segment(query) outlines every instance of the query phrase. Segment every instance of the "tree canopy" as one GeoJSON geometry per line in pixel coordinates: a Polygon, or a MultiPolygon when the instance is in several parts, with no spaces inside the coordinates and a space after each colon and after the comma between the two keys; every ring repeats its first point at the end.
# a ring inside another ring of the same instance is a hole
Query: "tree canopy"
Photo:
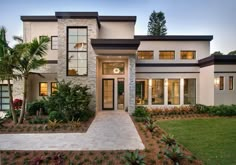
{"type": "Polygon", "coordinates": [[[236,55],[236,50],[229,52],[228,55],[236,55]]]}
{"type": "Polygon", "coordinates": [[[158,12],[157,12],[154,10],[151,14],[149,18],[148,27],[148,35],[159,36],[163,36],[167,34],[167,30],[165,16],[163,12],[162,11],[158,12]]]}

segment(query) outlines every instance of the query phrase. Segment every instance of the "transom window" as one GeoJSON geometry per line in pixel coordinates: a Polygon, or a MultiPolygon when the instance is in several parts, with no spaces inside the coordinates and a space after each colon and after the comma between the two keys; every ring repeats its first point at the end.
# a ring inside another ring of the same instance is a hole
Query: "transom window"
{"type": "Polygon", "coordinates": [[[175,58],[175,51],[159,51],[159,59],[166,60],[176,59],[175,58]]]}
{"type": "Polygon", "coordinates": [[[47,96],[48,94],[48,83],[46,82],[40,82],[39,85],[39,95],[42,96],[47,96]]]}
{"type": "Polygon", "coordinates": [[[53,50],[57,50],[58,48],[58,36],[51,36],[51,49],[53,50]]]}
{"type": "Polygon", "coordinates": [[[147,60],[152,59],[153,59],[153,53],[154,55],[153,51],[139,51],[138,50],[137,55],[138,60],[144,60],[149,59],[147,60]]]}
{"type": "Polygon", "coordinates": [[[125,73],[125,63],[123,62],[106,62],[102,64],[102,74],[105,75],[124,75],[125,73]]]}
{"type": "Polygon", "coordinates": [[[88,51],[87,38],[88,36],[87,27],[68,27],[67,31],[67,35],[68,45],[67,44],[68,49],[67,56],[68,64],[67,75],[70,76],[76,76],[87,75],[87,57],[88,51]]]}
{"type": "Polygon", "coordinates": [[[9,92],[8,85],[0,85],[0,110],[9,110],[10,108],[10,103],[9,92]]]}
{"type": "Polygon", "coordinates": [[[180,58],[183,59],[196,59],[196,51],[181,51],[180,54],[180,58]]]}

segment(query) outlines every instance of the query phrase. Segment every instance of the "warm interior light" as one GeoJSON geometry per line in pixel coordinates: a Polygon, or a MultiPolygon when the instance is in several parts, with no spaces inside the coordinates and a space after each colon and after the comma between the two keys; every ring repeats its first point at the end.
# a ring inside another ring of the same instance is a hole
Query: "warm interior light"
{"type": "Polygon", "coordinates": [[[113,71],[114,74],[119,74],[120,73],[120,69],[118,68],[114,68],[113,71]]]}
{"type": "Polygon", "coordinates": [[[217,87],[218,86],[220,81],[219,77],[217,77],[214,79],[214,83],[217,87]]]}

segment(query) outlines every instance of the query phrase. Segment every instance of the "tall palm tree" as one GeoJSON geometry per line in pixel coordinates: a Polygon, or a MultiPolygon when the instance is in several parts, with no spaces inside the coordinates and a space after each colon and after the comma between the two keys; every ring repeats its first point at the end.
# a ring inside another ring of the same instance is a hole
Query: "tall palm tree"
{"type": "Polygon", "coordinates": [[[7,80],[9,93],[10,105],[10,111],[11,111],[14,124],[18,123],[17,122],[17,119],[15,111],[13,105],[13,98],[11,84],[10,80],[18,78],[16,77],[18,76],[14,74],[14,66],[16,63],[16,59],[14,55],[13,56],[13,51],[9,46],[6,40],[6,29],[3,27],[1,27],[0,30],[0,80],[7,80]]]}
{"type": "Polygon", "coordinates": [[[38,41],[36,38],[32,40],[32,42],[27,43],[23,43],[17,44],[14,48],[14,52],[16,53],[18,62],[17,63],[16,69],[21,75],[23,79],[24,83],[24,85],[23,90],[24,90],[23,94],[23,98],[22,109],[20,115],[20,119],[19,117],[18,124],[24,123],[23,122],[23,120],[26,108],[27,98],[28,90],[27,92],[28,80],[29,75],[32,70],[37,69],[42,66],[46,64],[46,59],[45,61],[44,57],[48,48],[49,38],[47,37],[40,37],[40,38],[38,41]]]}

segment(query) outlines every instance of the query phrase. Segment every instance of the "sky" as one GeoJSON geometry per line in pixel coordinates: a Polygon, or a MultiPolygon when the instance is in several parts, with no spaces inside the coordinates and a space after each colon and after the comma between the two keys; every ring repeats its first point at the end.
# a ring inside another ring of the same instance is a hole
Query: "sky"
{"type": "Polygon", "coordinates": [[[137,16],[137,21],[135,27],[135,35],[147,35],[147,26],[149,17],[153,10],[157,11],[161,11],[165,13],[167,23],[166,23],[168,35],[213,35],[214,37],[211,43],[211,54],[215,51],[220,51],[226,54],[231,51],[236,49],[236,0],[1,0],[0,21],[0,26],[6,27],[7,31],[7,36],[10,43],[13,43],[11,39],[13,35],[18,35],[22,36],[23,30],[23,25],[20,16],[25,15],[54,15],[56,11],[97,11],[101,15],[126,15],[137,16]]]}

